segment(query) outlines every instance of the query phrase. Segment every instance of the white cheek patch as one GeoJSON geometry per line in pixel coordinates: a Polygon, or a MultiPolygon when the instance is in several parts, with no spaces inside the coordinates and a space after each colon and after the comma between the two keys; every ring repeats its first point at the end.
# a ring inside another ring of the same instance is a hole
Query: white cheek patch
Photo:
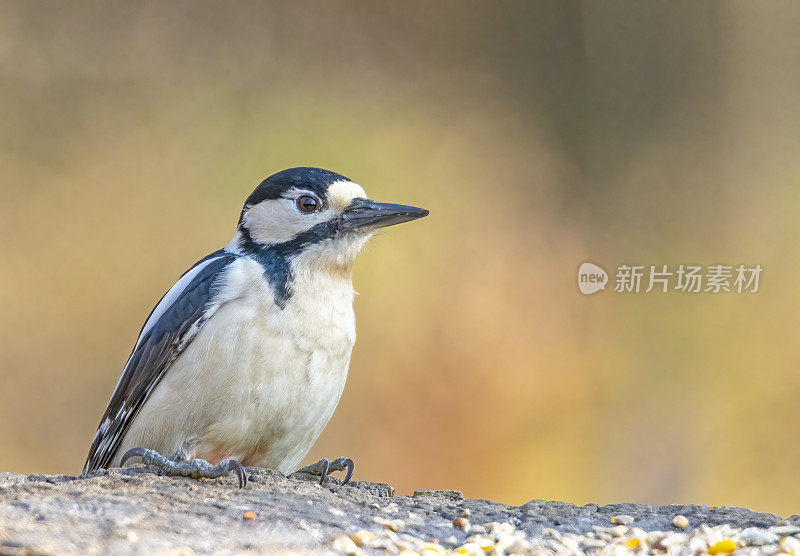
{"type": "Polygon", "coordinates": [[[297,210],[294,200],[281,198],[272,200],[265,200],[249,208],[245,213],[243,219],[244,223],[254,240],[260,243],[270,244],[281,243],[290,240],[298,234],[312,227],[325,219],[323,214],[303,214],[297,210]]]}
{"type": "Polygon", "coordinates": [[[363,188],[359,185],[350,181],[338,181],[331,184],[328,189],[327,196],[328,203],[333,211],[337,213],[343,212],[354,198],[366,198],[366,194],[363,188]]]}
{"type": "MultiPolygon", "coordinates": [[[[348,207],[354,198],[366,198],[366,194],[362,187],[354,182],[342,180],[332,183],[329,187],[326,195],[328,208],[321,212],[310,214],[303,214],[297,209],[294,199],[283,198],[266,200],[252,206],[245,211],[242,221],[253,239],[257,242],[265,244],[274,244],[286,242],[292,239],[297,235],[330,218],[332,214],[340,214],[348,207]]],[[[303,193],[303,191],[292,189],[293,197],[303,193]]]]}

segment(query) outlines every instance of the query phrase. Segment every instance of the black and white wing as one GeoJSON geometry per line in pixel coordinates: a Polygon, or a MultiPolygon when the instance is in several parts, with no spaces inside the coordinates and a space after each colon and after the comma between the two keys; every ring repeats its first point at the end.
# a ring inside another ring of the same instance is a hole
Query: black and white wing
{"type": "Polygon", "coordinates": [[[151,393],[176,359],[195,337],[200,329],[221,304],[217,295],[219,288],[219,278],[227,266],[235,259],[235,255],[222,251],[217,251],[198,262],[181,277],[154,308],[144,325],[134,348],[120,378],[94,438],[83,470],[84,474],[100,468],[107,468],[116,454],[129,427],[151,393]]]}

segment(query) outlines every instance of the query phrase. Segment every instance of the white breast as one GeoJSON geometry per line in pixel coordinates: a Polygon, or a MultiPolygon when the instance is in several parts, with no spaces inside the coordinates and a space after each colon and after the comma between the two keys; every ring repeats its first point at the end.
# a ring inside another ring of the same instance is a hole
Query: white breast
{"type": "Polygon", "coordinates": [[[149,447],[170,455],[188,441],[196,442],[196,456],[213,460],[234,458],[246,464],[275,468],[285,473],[292,472],[307,453],[330,419],[343,391],[355,336],[352,285],[349,276],[324,273],[301,272],[294,283],[292,295],[283,310],[275,306],[273,290],[265,280],[262,267],[250,259],[240,258],[229,267],[222,296],[228,299],[202,328],[195,339],[175,362],[136,418],[118,454],[137,446],[149,447]]]}

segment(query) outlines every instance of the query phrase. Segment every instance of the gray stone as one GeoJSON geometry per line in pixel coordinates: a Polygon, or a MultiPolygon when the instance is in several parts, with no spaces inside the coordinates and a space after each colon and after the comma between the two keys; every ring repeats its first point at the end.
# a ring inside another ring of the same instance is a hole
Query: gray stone
{"type": "Polygon", "coordinates": [[[270,553],[279,551],[330,552],[334,538],[363,530],[379,533],[386,528],[372,521],[375,516],[388,517],[381,509],[392,503],[397,505],[395,516],[406,521],[402,532],[421,539],[438,539],[453,547],[464,543],[468,534],[451,524],[468,509],[471,523],[478,525],[494,522],[510,522],[531,539],[540,538],[544,527],[563,533],[587,533],[595,527],[613,527],[612,516],[628,514],[642,530],[671,530],[674,515],[683,514],[694,524],[716,525],[726,523],[738,528],[755,527],[767,528],[781,521],[777,516],[733,507],[675,506],[658,507],[630,504],[576,506],[570,503],[535,500],[518,507],[482,500],[466,499],[451,491],[417,491],[413,497],[394,495],[394,490],[386,484],[355,482],[343,487],[333,478],[322,487],[317,481],[299,477],[287,477],[270,470],[248,468],[250,480],[245,489],[236,488],[234,477],[199,481],[186,478],[160,477],[142,466],[98,472],[82,478],[54,475],[22,475],[0,472],[0,553],[82,553],[142,554],[187,548],[197,553],[270,553]]]}

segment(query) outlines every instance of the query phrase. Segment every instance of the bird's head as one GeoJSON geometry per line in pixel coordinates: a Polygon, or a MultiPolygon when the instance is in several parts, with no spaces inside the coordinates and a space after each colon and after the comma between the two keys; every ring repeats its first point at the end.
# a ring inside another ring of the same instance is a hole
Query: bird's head
{"type": "Polygon", "coordinates": [[[236,235],[228,248],[241,251],[268,249],[285,258],[301,258],[314,264],[329,265],[349,269],[363,245],[377,229],[427,216],[427,210],[410,206],[376,202],[368,199],[362,187],[342,175],[318,168],[301,167],[284,170],[265,179],[247,199],[241,214],[236,235]]]}

